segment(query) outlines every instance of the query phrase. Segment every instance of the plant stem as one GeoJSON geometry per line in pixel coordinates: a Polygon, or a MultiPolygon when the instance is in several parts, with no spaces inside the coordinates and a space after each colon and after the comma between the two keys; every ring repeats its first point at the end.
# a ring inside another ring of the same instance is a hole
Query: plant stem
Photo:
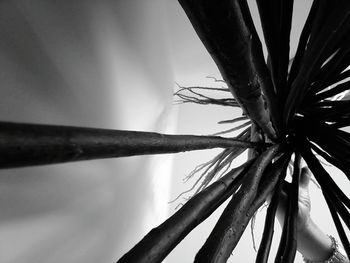
{"type": "Polygon", "coordinates": [[[62,126],[24,124],[18,123],[0,122],[0,168],[6,168],[48,164],[85,160],[151,154],[162,154],[214,148],[228,148],[232,147],[245,148],[257,147],[259,144],[245,141],[214,136],[174,135],[170,135],[148,132],[114,130],[87,128],[62,126]]]}
{"type": "Polygon", "coordinates": [[[189,232],[203,221],[236,190],[240,185],[245,172],[250,166],[252,162],[250,161],[244,165],[233,170],[193,197],[172,216],[163,223],[149,232],[140,242],[120,259],[117,263],[150,263],[161,262],[167,255],[189,232]]]}
{"type": "Polygon", "coordinates": [[[258,252],[256,258],[256,263],[267,263],[268,261],[269,254],[271,247],[274,230],[275,217],[277,209],[280,199],[280,195],[282,188],[282,183],[286,175],[286,170],[288,163],[283,169],[282,169],[276,186],[268,208],[265,220],[264,229],[263,233],[258,252]]]}
{"type": "MultiPolygon", "coordinates": [[[[286,237],[285,244],[282,248],[283,252],[281,260],[277,262],[286,263],[293,263],[295,257],[297,246],[297,225],[298,207],[299,187],[300,167],[301,157],[298,151],[297,153],[296,151],[295,156],[293,171],[292,182],[288,196],[288,213],[285,218],[284,223],[286,226],[286,237]]],[[[275,258],[278,259],[278,257],[275,258]]]]}
{"type": "MultiPolygon", "coordinates": [[[[201,40],[216,63],[222,75],[230,90],[243,109],[250,118],[257,123],[262,130],[274,141],[277,137],[276,133],[271,121],[269,109],[266,106],[266,98],[271,92],[262,92],[262,88],[273,90],[272,83],[262,54],[261,45],[250,17],[249,11],[244,1],[230,0],[179,0],[180,3],[201,40]],[[266,70],[261,70],[263,66],[266,70]]],[[[280,112],[276,110],[276,115],[280,112]]]]}
{"type": "Polygon", "coordinates": [[[254,212],[250,214],[249,211],[256,196],[260,180],[266,167],[281,149],[281,145],[274,145],[260,155],[253,164],[245,176],[241,186],[238,192],[234,194],[231,200],[225,209],[210,235],[205,243],[196,255],[195,262],[205,263],[206,262],[226,262],[232,251],[238,242],[250,219],[254,212]]]}

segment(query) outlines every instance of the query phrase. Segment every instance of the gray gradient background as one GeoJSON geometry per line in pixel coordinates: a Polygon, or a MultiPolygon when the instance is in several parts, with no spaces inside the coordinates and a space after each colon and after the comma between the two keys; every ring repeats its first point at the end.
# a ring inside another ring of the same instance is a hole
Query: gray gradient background
{"type": "MultiPolygon", "coordinates": [[[[196,35],[176,0],[79,0],[73,1],[63,0],[0,1],[0,85],[0,120],[122,129],[128,129],[176,133],[210,134],[221,129],[215,122],[240,115],[240,111],[193,105],[172,106],[174,81],[184,85],[217,85],[205,76],[219,76],[216,67],[196,35]]],[[[194,166],[211,158],[217,151],[200,151],[176,155],[132,157],[115,160],[102,160],[29,168],[2,170],[0,174],[0,263],[113,262],[131,247],[151,229],[173,213],[178,202],[167,203],[181,192],[189,188],[192,183],[183,184],[182,179],[194,166]]],[[[215,213],[170,254],[166,262],[192,262],[195,253],[203,243],[220,213],[215,213]]],[[[313,217],[326,233],[336,234],[319,191],[315,186],[311,186],[313,217]]],[[[229,262],[252,262],[256,254],[253,249],[250,231],[247,230],[229,262]]],[[[295,0],[296,16],[292,34],[291,55],[295,52],[297,38],[311,2],[295,0]]],[[[256,241],[259,241],[265,210],[258,214],[255,230],[256,241]]],[[[348,183],[339,172],[340,184],[348,189],[348,183]]],[[[254,4],[250,1],[255,19],[257,14],[254,4]]],[[[275,235],[279,236],[279,226],[275,235]]]]}

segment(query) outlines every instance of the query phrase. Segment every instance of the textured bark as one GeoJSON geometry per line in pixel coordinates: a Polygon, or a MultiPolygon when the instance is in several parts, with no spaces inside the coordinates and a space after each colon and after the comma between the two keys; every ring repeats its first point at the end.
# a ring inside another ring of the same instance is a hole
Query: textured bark
{"type": "Polygon", "coordinates": [[[254,211],[263,205],[266,200],[268,195],[273,192],[279,180],[284,180],[285,176],[284,172],[286,170],[291,157],[291,152],[287,152],[277,159],[275,157],[273,164],[270,164],[266,169],[263,176],[260,181],[257,194],[251,206],[250,210],[254,211]]]}
{"type": "Polygon", "coordinates": [[[267,212],[263,234],[262,238],[256,258],[256,263],[267,263],[271,246],[274,230],[275,215],[279,201],[282,185],[286,175],[286,170],[291,156],[290,152],[284,155],[276,161],[271,166],[268,173],[265,173],[264,177],[261,180],[258,193],[250,209],[252,211],[256,211],[266,201],[268,194],[273,193],[267,212]]]}
{"type": "Polygon", "coordinates": [[[194,28],[217,65],[230,90],[248,116],[272,139],[276,139],[276,133],[271,121],[270,113],[267,104],[265,96],[268,92],[264,96],[262,88],[271,90],[272,83],[267,70],[261,70],[265,66],[262,57],[261,45],[256,35],[253,27],[245,2],[234,0],[224,0],[220,1],[212,0],[179,0],[194,28]]]}
{"type": "Polygon", "coordinates": [[[5,168],[26,166],[59,163],[83,160],[97,159],[139,155],[172,153],[204,149],[238,147],[247,148],[256,146],[259,144],[214,136],[174,135],[168,135],[149,132],[127,131],[87,128],[63,126],[40,125],[0,122],[0,168],[5,168]]]}
{"type": "MultiPolygon", "coordinates": [[[[262,134],[261,135],[261,130],[253,123],[252,123],[251,127],[250,131],[251,130],[250,140],[253,142],[261,142],[264,140],[262,134]]],[[[256,157],[260,154],[259,153],[257,149],[250,148],[252,149],[248,149],[248,159],[251,159],[256,157]]]]}
{"type": "Polygon", "coordinates": [[[238,188],[246,170],[252,162],[248,162],[246,165],[233,170],[217,181],[190,199],[181,209],[159,226],[151,231],[133,248],[120,259],[117,263],[150,263],[161,262],[174,247],[194,228],[204,220],[238,188]]]}
{"type": "Polygon", "coordinates": [[[259,183],[265,169],[271,161],[282,148],[278,145],[274,145],[260,155],[250,168],[246,175],[238,192],[234,194],[231,200],[225,209],[210,235],[205,243],[196,255],[195,262],[201,263],[210,262],[226,262],[231,253],[238,242],[245,228],[254,212],[250,209],[257,194],[259,183]]]}

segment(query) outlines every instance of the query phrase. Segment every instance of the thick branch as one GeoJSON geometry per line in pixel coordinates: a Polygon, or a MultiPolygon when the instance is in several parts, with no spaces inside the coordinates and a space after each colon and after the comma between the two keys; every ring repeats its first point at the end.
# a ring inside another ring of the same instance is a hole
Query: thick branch
{"type": "Polygon", "coordinates": [[[286,169],[287,165],[281,169],[278,181],[275,186],[271,201],[267,210],[265,221],[264,229],[262,237],[256,259],[255,263],[267,263],[271,247],[274,231],[274,227],[275,217],[280,198],[280,195],[283,181],[286,175],[286,169]]]}
{"type": "Polygon", "coordinates": [[[257,158],[247,173],[238,192],[235,194],[224,211],[207,240],[196,256],[195,261],[200,263],[207,262],[226,262],[232,251],[238,242],[243,232],[251,217],[254,213],[250,209],[257,194],[259,183],[264,171],[267,166],[280,150],[282,148],[278,145],[274,145],[267,150],[257,158]]]}
{"type": "Polygon", "coordinates": [[[250,161],[248,164],[235,169],[228,173],[223,177],[190,199],[181,209],[159,226],[151,231],[136,245],[117,262],[119,263],[150,263],[161,262],[166,256],[189,232],[203,221],[239,187],[245,171],[251,163],[250,161]]]}
{"type": "Polygon", "coordinates": [[[275,1],[256,0],[258,7],[265,39],[266,44],[271,62],[272,73],[276,90],[280,100],[284,98],[287,80],[289,57],[289,45],[293,5],[293,0],[275,1]]]}
{"type": "Polygon", "coordinates": [[[262,57],[260,42],[254,33],[254,29],[250,29],[249,26],[253,26],[247,14],[248,11],[244,3],[240,3],[236,0],[223,0],[219,1],[211,0],[178,0],[185,11],[198,35],[215,61],[229,88],[248,116],[257,123],[270,138],[276,139],[276,134],[271,122],[269,110],[266,106],[266,102],[262,89],[263,85],[272,87],[271,79],[268,77],[267,70],[261,70],[261,60],[258,56],[262,57]],[[260,62],[259,66],[254,64],[260,62]],[[260,73],[266,72],[264,76],[260,73]]]}
{"type": "Polygon", "coordinates": [[[128,156],[139,155],[172,153],[204,149],[237,147],[248,148],[257,146],[257,144],[243,141],[215,136],[169,135],[149,132],[129,131],[100,129],[62,126],[41,125],[0,122],[0,168],[5,168],[26,166],[59,163],[75,161],[128,156]]]}

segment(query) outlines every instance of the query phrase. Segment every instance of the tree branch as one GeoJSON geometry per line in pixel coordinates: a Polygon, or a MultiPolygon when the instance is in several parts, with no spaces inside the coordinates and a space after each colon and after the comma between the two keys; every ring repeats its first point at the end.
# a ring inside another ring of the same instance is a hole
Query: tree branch
{"type": "Polygon", "coordinates": [[[203,221],[236,190],[240,185],[246,170],[248,169],[252,162],[245,163],[245,165],[232,170],[220,179],[193,197],[177,212],[163,223],[149,232],[144,238],[118,261],[118,263],[150,263],[161,262],[174,247],[193,229],[203,221]]]}
{"type": "Polygon", "coordinates": [[[265,96],[262,91],[262,87],[269,87],[273,89],[271,80],[268,74],[262,75],[261,64],[261,48],[259,40],[254,33],[255,29],[250,29],[248,25],[253,26],[248,16],[246,5],[236,0],[223,0],[219,1],[211,0],[179,0],[179,1],[191,22],[194,28],[217,65],[222,75],[230,90],[243,109],[250,118],[256,122],[271,139],[276,139],[276,133],[272,124],[269,110],[266,106],[266,101],[265,96]]]}
{"type": "Polygon", "coordinates": [[[79,127],[25,124],[18,123],[0,122],[0,168],[6,168],[67,162],[96,159],[120,157],[138,155],[171,153],[216,148],[224,148],[237,147],[246,148],[255,147],[262,144],[253,143],[245,141],[215,136],[169,135],[147,132],[85,128],[79,127]]]}
{"type": "MultiPolygon", "coordinates": [[[[274,231],[274,227],[275,217],[281,194],[282,184],[286,175],[286,171],[290,157],[289,157],[286,164],[280,171],[279,177],[277,182],[274,186],[274,191],[272,196],[271,201],[267,210],[262,238],[260,244],[255,263],[267,263],[271,247],[274,231]]],[[[270,181],[273,182],[273,179],[270,181]]]]}
{"type": "Polygon", "coordinates": [[[238,242],[244,230],[254,212],[250,214],[249,212],[252,204],[256,196],[260,180],[266,167],[281,149],[280,145],[274,145],[260,155],[250,168],[243,180],[241,187],[237,193],[236,192],[225,209],[210,235],[205,243],[196,255],[195,262],[217,262],[215,263],[226,262],[232,251],[238,242]]]}

